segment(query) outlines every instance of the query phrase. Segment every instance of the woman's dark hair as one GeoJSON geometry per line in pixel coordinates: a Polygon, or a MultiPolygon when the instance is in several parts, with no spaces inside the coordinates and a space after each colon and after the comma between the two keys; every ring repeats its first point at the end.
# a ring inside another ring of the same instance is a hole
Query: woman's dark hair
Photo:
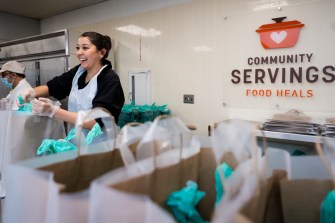
{"type": "Polygon", "coordinates": [[[95,45],[98,50],[106,49],[106,53],[103,58],[103,59],[107,58],[110,50],[112,46],[111,40],[109,36],[105,35],[101,35],[100,33],[94,32],[85,32],[79,37],[86,37],[95,45]]]}

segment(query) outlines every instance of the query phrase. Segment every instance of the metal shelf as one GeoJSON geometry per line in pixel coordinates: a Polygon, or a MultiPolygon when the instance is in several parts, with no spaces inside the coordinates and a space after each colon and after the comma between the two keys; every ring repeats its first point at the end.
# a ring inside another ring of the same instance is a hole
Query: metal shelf
{"type": "Polygon", "coordinates": [[[0,43],[0,63],[2,64],[8,61],[13,60],[23,61],[32,60],[40,60],[48,58],[65,57],[69,57],[69,49],[68,45],[69,39],[68,30],[60,30],[60,31],[44,34],[29,37],[0,43]]]}
{"type": "Polygon", "coordinates": [[[262,131],[264,132],[266,138],[271,139],[282,140],[298,142],[311,143],[315,143],[317,138],[317,137],[324,138],[321,136],[308,135],[300,134],[288,133],[282,132],[266,131],[260,130],[255,130],[257,131],[257,135],[258,137],[262,137],[262,131]]]}

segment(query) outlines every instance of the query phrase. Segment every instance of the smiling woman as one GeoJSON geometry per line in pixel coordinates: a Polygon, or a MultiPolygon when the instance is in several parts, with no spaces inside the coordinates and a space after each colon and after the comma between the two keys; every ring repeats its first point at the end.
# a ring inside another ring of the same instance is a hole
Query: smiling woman
{"type": "MultiPolygon", "coordinates": [[[[105,36],[95,32],[85,32],[79,37],[76,48],[76,54],[80,64],[68,71],[48,81],[46,85],[37,87],[32,91],[28,91],[21,95],[24,100],[30,97],[37,97],[32,102],[33,112],[37,115],[53,117],[60,119],[71,124],[75,123],[77,116],[77,112],[84,110],[89,110],[98,107],[104,108],[112,114],[117,124],[117,121],[125,100],[123,90],[118,76],[112,68],[111,62],[106,59],[111,48],[111,40],[109,36],[105,36]],[[68,111],[55,106],[53,102],[43,97],[48,97],[52,96],[60,101],[68,96],[68,111]]],[[[83,127],[89,129],[96,123],[92,121],[83,127]]]]}

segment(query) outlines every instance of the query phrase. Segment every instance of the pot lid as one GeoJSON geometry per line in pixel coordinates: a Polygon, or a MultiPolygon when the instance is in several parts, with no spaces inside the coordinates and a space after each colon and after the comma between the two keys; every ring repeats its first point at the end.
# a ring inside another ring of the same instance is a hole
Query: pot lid
{"type": "Polygon", "coordinates": [[[276,23],[262,25],[255,31],[258,32],[268,31],[281,30],[295,28],[300,28],[304,26],[305,25],[296,20],[284,22],[281,21],[287,17],[281,17],[277,18],[273,18],[272,21],[273,19],[276,23]]]}

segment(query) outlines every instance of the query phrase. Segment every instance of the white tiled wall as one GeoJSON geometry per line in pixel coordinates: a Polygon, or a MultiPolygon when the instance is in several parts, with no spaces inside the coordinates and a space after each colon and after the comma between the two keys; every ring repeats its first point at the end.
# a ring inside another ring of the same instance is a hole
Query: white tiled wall
{"type": "MultiPolygon", "coordinates": [[[[227,118],[236,117],[259,120],[269,117],[275,112],[296,108],[309,112],[321,112],[333,113],[335,105],[332,101],[333,84],[318,83],[311,86],[304,84],[297,85],[292,87],[305,89],[312,87],[316,93],[313,99],[309,100],[281,98],[249,98],[245,96],[244,91],[246,87],[258,88],[259,86],[234,85],[230,82],[232,69],[245,69],[250,68],[246,62],[248,57],[289,54],[308,53],[313,53],[315,60],[307,66],[335,65],[333,53],[335,49],[334,39],[335,35],[335,0],[298,0],[290,1],[276,0],[260,1],[240,0],[196,0],[190,2],[145,13],[124,17],[103,22],[74,28],[69,31],[79,34],[85,31],[94,30],[111,36],[115,43],[115,69],[120,76],[126,97],[128,96],[128,72],[132,70],[150,70],[152,90],[151,101],[159,105],[167,104],[174,114],[178,116],[187,124],[193,124],[197,126],[197,134],[206,135],[208,125],[227,118]],[[295,48],[279,49],[268,51],[262,48],[259,42],[259,35],[254,31],[261,25],[271,23],[271,18],[287,16],[289,20],[298,20],[305,24],[295,48]],[[183,94],[195,94],[195,104],[183,104],[183,94]]],[[[291,86],[277,84],[261,86],[263,88],[291,88],[291,86]]],[[[74,53],[75,39],[71,39],[71,53],[74,53]]],[[[77,60],[72,60],[71,65],[77,64],[77,60]]]]}

